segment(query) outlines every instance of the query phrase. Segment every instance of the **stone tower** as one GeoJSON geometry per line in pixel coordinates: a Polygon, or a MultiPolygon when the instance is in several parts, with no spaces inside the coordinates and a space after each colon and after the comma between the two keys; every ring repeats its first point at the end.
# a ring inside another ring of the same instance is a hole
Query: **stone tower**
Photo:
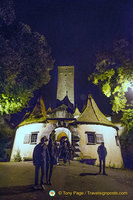
{"type": "Polygon", "coordinates": [[[57,99],[61,100],[60,101],[64,99],[65,96],[68,96],[69,99],[72,104],[74,105],[74,66],[58,66],[58,75],[57,90],[57,99]]]}

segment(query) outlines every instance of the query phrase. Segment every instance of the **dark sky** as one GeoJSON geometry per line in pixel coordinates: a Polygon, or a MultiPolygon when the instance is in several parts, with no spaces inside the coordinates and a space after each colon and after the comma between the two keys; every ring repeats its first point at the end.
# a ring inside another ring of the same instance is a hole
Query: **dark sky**
{"type": "Polygon", "coordinates": [[[81,110],[88,94],[91,93],[102,112],[109,114],[111,110],[111,106],[109,105],[109,101],[100,91],[97,87],[87,81],[89,74],[93,72],[95,68],[94,64],[96,52],[111,48],[112,44],[116,39],[125,38],[129,39],[132,43],[133,29],[133,1],[125,0],[16,0],[16,13],[18,21],[21,21],[31,26],[32,30],[44,34],[52,51],[53,58],[56,60],[55,65],[55,69],[51,72],[52,78],[49,84],[43,88],[43,93],[47,107],[55,102],[56,96],[57,72],[56,66],[65,65],[75,65],[75,102],[81,110]]]}

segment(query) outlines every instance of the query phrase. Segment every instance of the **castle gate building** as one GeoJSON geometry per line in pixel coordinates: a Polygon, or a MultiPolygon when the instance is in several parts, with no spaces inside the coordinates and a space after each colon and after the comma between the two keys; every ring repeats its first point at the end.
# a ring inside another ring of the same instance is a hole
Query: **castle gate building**
{"type": "Polygon", "coordinates": [[[83,112],[80,113],[77,107],[75,109],[74,94],[74,66],[58,66],[57,96],[55,100],[57,105],[53,108],[48,108],[46,112],[45,104],[45,100],[41,96],[38,100],[33,110],[30,114],[26,114],[25,118],[19,125],[15,137],[11,157],[12,162],[19,151],[22,160],[32,159],[33,150],[36,145],[40,142],[41,137],[45,135],[48,139],[50,134],[54,129],[55,133],[55,138],[58,143],[64,138],[68,140],[70,144],[74,145],[75,153],[74,155],[77,160],[83,159],[94,160],[96,165],[99,165],[99,161],[97,152],[97,148],[103,140],[107,149],[107,159],[106,166],[120,168],[123,166],[123,162],[122,158],[120,145],[118,135],[117,133],[118,129],[113,123],[109,121],[105,115],[99,110],[95,101],[91,95],[88,96],[87,104],[83,112]]]}

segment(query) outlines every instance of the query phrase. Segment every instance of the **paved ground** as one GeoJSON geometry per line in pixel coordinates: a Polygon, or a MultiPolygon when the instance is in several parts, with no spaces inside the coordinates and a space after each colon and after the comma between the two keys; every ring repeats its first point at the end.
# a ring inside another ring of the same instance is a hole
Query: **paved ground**
{"type": "Polygon", "coordinates": [[[108,176],[101,175],[97,175],[98,167],[84,164],[80,163],[77,161],[72,161],[70,166],[65,166],[61,165],[59,166],[54,166],[53,174],[52,179],[52,186],[47,186],[45,191],[40,190],[36,191],[33,190],[34,176],[34,167],[32,162],[11,163],[0,163],[0,200],[44,200],[66,200],[64,199],[73,200],[96,200],[94,199],[101,200],[133,200],[133,171],[128,170],[110,169],[106,169],[108,176]],[[53,197],[49,196],[49,190],[54,190],[57,194],[53,197]]]}

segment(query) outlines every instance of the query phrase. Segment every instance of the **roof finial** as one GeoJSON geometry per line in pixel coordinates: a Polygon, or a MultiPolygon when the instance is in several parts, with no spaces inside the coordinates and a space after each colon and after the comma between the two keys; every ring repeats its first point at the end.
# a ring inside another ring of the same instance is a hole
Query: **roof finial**
{"type": "Polygon", "coordinates": [[[92,95],[90,94],[88,94],[88,99],[92,98],[92,95]]]}

